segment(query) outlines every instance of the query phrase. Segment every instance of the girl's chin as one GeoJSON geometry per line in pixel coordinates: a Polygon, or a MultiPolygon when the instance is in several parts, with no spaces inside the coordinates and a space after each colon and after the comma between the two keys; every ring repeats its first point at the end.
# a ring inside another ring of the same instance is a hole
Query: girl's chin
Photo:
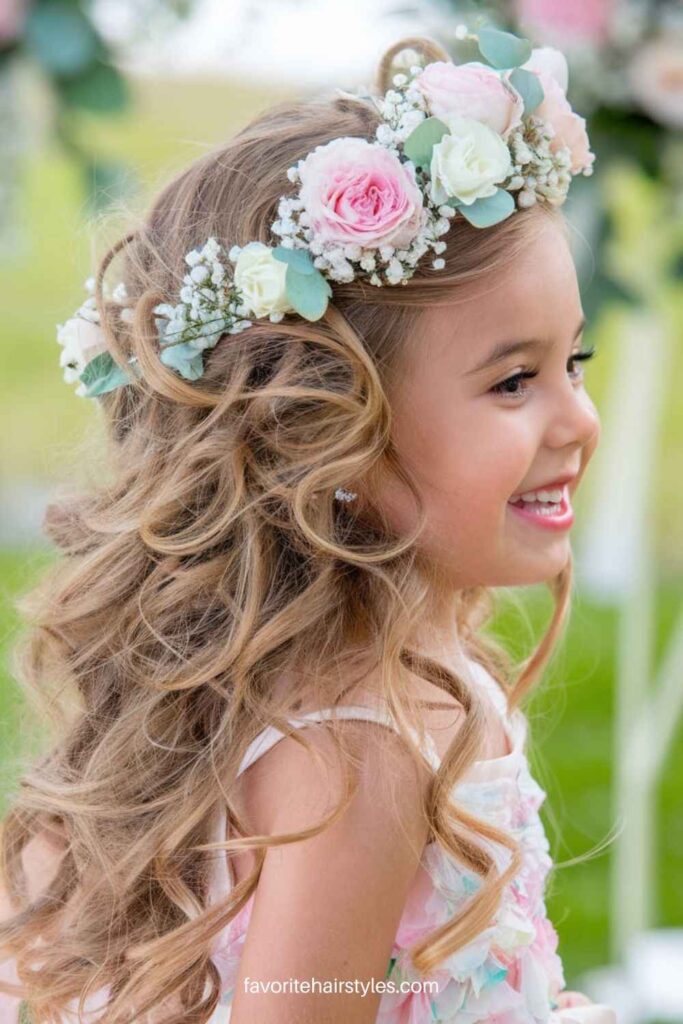
{"type": "Polygon", "coordinates": [[[570,547],[568,537],[556,542],[552,557],[547,551],[544,558],[539,558],[536,565],[530,564],[528,568],[528,583],[543,583],[552,579],[560,573],[566,566],[570,556],[570,547]]]}

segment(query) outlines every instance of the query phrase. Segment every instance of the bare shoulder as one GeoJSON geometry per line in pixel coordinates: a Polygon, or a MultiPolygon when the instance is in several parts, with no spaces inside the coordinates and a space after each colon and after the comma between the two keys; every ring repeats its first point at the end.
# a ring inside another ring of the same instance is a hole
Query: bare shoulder
{"type": "MultiPolygon", "coordinates": [[[[270,833],[285,826],[300,829],[312,826],[339,800],[343,778],[330,764],[335,754],[335,746],[329,731],[315,722],[291,736],[282,739],[256,760],[240,777],[242,804],[256,830],[262,833],[270,833]],[[310,754],[299,740],[302,732],[315,753],[310,754]],[[318,754],[326,766],[323,771],[315,759],[318,754]]],[[[359,799],[386,801],[388,785],[395,791],[401,805],[401,816],[404,821],[419,806],[428,782],[429,772],[418,769],[403,740],[394,729],[380,722],[356,718],[343,720],[341,729],[360,777],[359,799]]],[[[415,677],[415,694],[422,703],[420,714],[425,730],[434,742],[439,756],[443,756],[465,720],[465,712],[461,704],[438,688],[419,677],[415,677]]],[[[348,691],[341,706],[359,705],[376,709],[380,707],[378,672],[368,673],[357,686],[348,691]]]]}

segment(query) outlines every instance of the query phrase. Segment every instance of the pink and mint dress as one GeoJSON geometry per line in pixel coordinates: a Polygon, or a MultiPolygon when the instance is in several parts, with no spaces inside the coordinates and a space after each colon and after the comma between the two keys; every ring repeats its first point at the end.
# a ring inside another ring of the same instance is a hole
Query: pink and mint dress
{"type": "MultiPolygon", "coordinates": [[[[531,775],[524,749],[528,722],[520,708],[508,713],[506,697],[497,683],[481,665],[471,661],[474,684],[479,684],[502,717],[511,744],[508,755],[475,762],[453,792],[458,804],[514,835],[520,843],[523,856],[522,868],[506,889],[494,922],[474,940],[442,962],[429,978],[438,982],[438,991],[386,992],[381,998],[376,1024],[539,1024],[563,1020],[570,1010],[557,1011],[556,998],[565,985],[556,932],[546,914],[544,886],[552,861],[539,810],[546,795],[531,775]]],[[[422,980],[410,963],[409,946],[455,916],[480,885],[478,876],[461,865],[434,840],[426,844],[394,941],[386,976],[398,982],[422,980]]],[[[230,1007],[255,893],[217,939],[213,957],[222,977],[223,995],[210,1024],[223,1024],[230,1020],[230,1007]]],[[[333,715],[377,721],[396,728],[389,714],[377,708],[360,705],[315,711],[289,720],[297,728],[333,715]]],[[[248,748],[240,768],[242,772],[284,736],[272,726],[265,729],[248,748]]],[[[219,858],[213,884],[216,898],[231,886],[225,858],[219,858]]],[[[492,843],[489,848],[501,868],[509,863],[510,851],[492,843]]],[[[435,770],[440,759],[430,736],[424,755],[435,770]]],[[[222,814],[215,840],[224,840],[226,823],[222,814]]]]}

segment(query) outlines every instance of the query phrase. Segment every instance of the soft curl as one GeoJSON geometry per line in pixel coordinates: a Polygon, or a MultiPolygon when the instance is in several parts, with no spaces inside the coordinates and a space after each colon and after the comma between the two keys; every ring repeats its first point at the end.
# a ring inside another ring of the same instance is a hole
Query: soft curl
{"type": "MultiPolygon", "coordinates": [[[[51,504],[44,526],[61,555],[37,586],[17,603],[27,628],[14,653],[14,674],[59,724],[43,755],[25,771],[2,826],[1,866],[17,914],[0,927],[0,954],[13,956],[35,1021],[58,1021],[68,1003],[106,985],[112,994],[105,1015],[108,1024],[153,1019],[206,1022],[218,1003],[220,977],[210,957],[210,944],[254,892],[267,848],[306,836],[255,836],[238,805],[236,775],[247,746],[268,723],[284,729],[304,700],[322,708],[342,701],[350,686],[372,667],[410,748],[409,725],[425,736],[413,697],[416,673],[462,703],[466,723],[430,785],[425,808],[431,837],[482,877],[482,886],[463,912],[413,947],[415,969],[427,973],[487,927],[521,858],[514,838],[459,809],[450,794],[479,753],[485,728],[482,706],[467,684],[444,666],[411,650],[406,638],[428,615],[437,583],[418,548],[425,512],[393,445],[386,386],[425,309],[457,298],[457,290],[511,262],[555,211],[534,207],[482,232],[458,217],[448,233],[445,270],[423,267],[403,286],[337,285],[324,318],[315,325],[291,315],[278,324],[258,323],[207,351],[204,377],[188,383],[159,362],[153,306],[173,300],[184,276],[184,254],[213,235],[226,246],[273,241],[268,230],[287,182],[285,170],[315,147],[342,135],[373,139],[378,119],[368,102],[332,94],[275,106],[247,125],[231,141],[201,157],[163,188],[145,218],[102,257],[96,277],[97,302],[110,351],[123,368],[135,353],[142,373],[141,380],[99,398],[107,431],[106,479],[51,504]],[[370,502],[359,513],[332,500],[337,485],[367,481],[379,470],[395,474],[412,493],[421,518],[412,536],[395,536],[370,502]],[[50,835],[62,850],[57,874],[41,897],[29,900],[21,853],[34,835],[50,835]],[[217,905],[207,899],[211,858],[246,848],[257,851],[255,871],[217,905]],[[102,294],[103,275],[116,257],[135,316],[128,323],[102,294]],[[212,846],[212,823],[222,801],[234,839],[212,846]],[[499,874],[483,840],[498,841],[513,852],[509,868],[499,874]]],[[[482,629],[495,610],[493,594],[483,586],[460,591],[455,624],[467,653],[494,674],[514,708],[537,679],[555,647],[568,608],[572,564],[548,585],[555,603],[551,622],[537,649],[519,666],[482,629]]],[[[378,90],[387,89],[395,55],[410,46],[431,60],[449,58],[432,40],[409,38],[389,49],[379,65],[378,90]]],[[[348,757],[347,792],[334,814],[305,835],[318,834],[342,813],[356,783],[348,757]]],[[[343,755],[343,733],[333,721],[330,727],[343,755]]]]}

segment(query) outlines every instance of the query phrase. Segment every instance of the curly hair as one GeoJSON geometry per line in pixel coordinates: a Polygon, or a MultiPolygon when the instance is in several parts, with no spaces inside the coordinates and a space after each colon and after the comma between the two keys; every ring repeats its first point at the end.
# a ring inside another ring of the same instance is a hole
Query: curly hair
{"type": "MultiPolygon", "coordinates": [[[[16,603],[27,624],[14,652],[13,673],[50,714],[60,708],[58,733],[25,771],[2,824],[1,864],[17,914],[0,926],[0,949],[15,960],[28,1006],[37,1021],[58,1021],[67,1004],[105,983],[108,987],[107,1024],[123,1024],[163,1008],[166,1024],[207,1021],[220,999],[220,976],[210,954],[212,941],[254,893],[267,848],[317,835],[343,813],[347,802],[312,830],[287,836],[254,836],[236,800],[237,772],[247,747],[267,724],[291,733],[287,720],[306,700],[323,707],[342,701],[353,667],[378,669],[382,693],[417,761],[409,729],[425,734],[412,694],[415,674],[440,688],[464,707],[465,724],[429,785],[425,809],[431,836],[483,879],[466,908],[411,949],[415,969],[427,973],[489,925],[504,887],[521,867],[516,840],[459,807],[451,794],[479,753],[485,726],[484,708],[465,680],[407,643],[415,625],[427,619],[437,578],[417,543],[425,523],[419,493],[393,445],[386,385],[425,308],[452,302],[459,289],[513,261],[550,217],[564,224],[560,211],[537,204],[482,232],[460,217],[450,223],[445,269],[420,268],[403,287],[372,288],[360,281],[338,286],[321,321],[258,322],[209,351],[203,378],[189,383],[160,363],[153,307],[175,296],[185,271],[184,254],[211,235],[226,245],[268,242],[287,167],[339,135],[373,139],[379,116],[366,101],[332,93],[270,107],[226,143],[204,154],[163,188],[147,213],[99,260],[95,293],[109,350],[123,368],[134,353],[141,378],[98,399],[106,427],[106,480],[65,491],[47,509],[43,526],[60,555],[36,586],[16,603]],[[331,499],[340,481],[366,481],[381,466],[411,491],[421,518],[411,536],[396,536],[378,514],[373,522],[331,499]],[[62,855],[56,875],[40,898],[29,900],[21,857],[26,844],[38,833],[60,838],[62,855]],[[216,905],[207,898],[212,860],[246,848],[257,851],[255,870],[216,905]],[[134,316],[124,322],[118,304],[103,297],[103,276],[117,255],[134,316]],[[212,843],[213,816],[222,805],[235,838],[212,843]],[[500,872],[483,839],[501,844],[511,851],[510,866],[500,872]]],[[[483,628],[496,609],[490,587],[460,590],[454,624],[468,655],[489,669],[515,708],[538,679],[559,638],[570,602],[571,562],[548,584],[555,606],[545,636],[520,666],[483,628]]],[[[409,38],[392,46],[379,63],[378,89],[386,89],[395,55],[410,45],[432,60],[449,58],[433,40],[409,38]]],[[[354,790],[350,763],[345,801],[354,790]]]]}

